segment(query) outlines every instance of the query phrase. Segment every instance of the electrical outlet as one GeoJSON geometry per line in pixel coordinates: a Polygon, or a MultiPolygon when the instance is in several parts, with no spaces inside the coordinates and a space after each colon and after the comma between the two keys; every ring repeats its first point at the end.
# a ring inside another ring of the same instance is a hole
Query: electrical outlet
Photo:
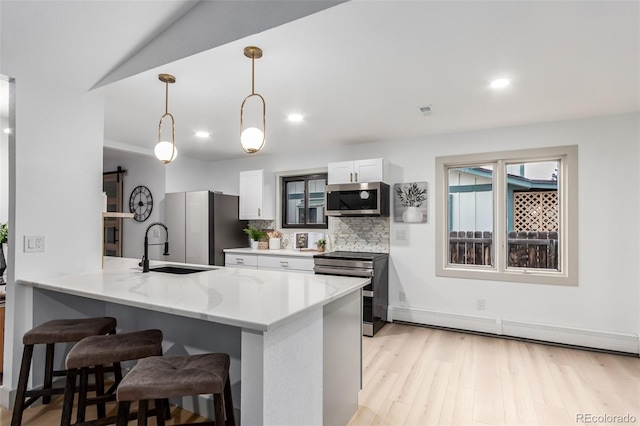
{"type": "Polygon", "coordinates": [[[45,236],[24,236],[24,253],[43,252],[45,251],[45,236]]]}
{"type": "Polygon", "coordinates": [[[405,240],[407,239],[406,232],[405,230],[396,230],[396,240],[405,240]]]}
{"type": "Polygon", "coordinates": [[[406,293],[402,291],[400,291],[399,294],[399,301],[404,302],[406,302],[406,293]]]}
{"type": "Polygon", "coordinates": [[[476,303],[477,310],[485,310],[486,308],[486,300],[484,299],[478,299],[477,298],[476,303]]]}

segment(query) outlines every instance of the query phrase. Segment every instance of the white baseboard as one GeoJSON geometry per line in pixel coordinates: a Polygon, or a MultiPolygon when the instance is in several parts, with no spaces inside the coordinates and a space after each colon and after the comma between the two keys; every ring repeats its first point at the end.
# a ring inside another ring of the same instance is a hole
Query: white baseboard
{"type": "Polygon", "coordinates": [[[389,310],[393,320],[478,332],[537,340],[545,342],[556,343],[629,353],[640,354],[640,340],[638,335],[597,330],[505,320],[494,318],[434,311],[417,308],[393,306],[389,310]]]}
{"type": "Polygon", "coordinates": [[[0,407],[7,409],[13,409],[16,391],[15,389],[9,389],[5,387],[0,387],[0,407]]]}

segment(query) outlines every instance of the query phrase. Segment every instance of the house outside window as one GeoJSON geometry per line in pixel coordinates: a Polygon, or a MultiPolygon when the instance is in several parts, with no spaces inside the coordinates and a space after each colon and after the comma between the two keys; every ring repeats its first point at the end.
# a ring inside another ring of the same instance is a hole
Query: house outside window
{"type": "Polygon", "coordinates": [[[327,218],[325,215],[325,188],[327,180],[327,173],[321,173],[319,174],[313,174],[293,176],[286,176],[281,178],[282,198],[282,207],[281,228],[287,228],[322,229],[327,229],[327,218]]]}
{"type": "Polygon", "coordinates": [[[570,285],[577,285],[577,146],[478,154],[437,158],[437,195],[439,202],[436,218],[438,232],[436,269],[439,276],[570,285]]]}

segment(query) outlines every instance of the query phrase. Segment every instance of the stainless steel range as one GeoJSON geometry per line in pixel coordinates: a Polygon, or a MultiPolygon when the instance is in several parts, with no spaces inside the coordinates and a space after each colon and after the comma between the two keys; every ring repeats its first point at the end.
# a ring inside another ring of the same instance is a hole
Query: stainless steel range
{"type": "Polygon", "coordinates": [[[376,253],[337,251],[328,253],[314,255],[314,270],[316,274],[323,274],[371,278],[371,283],[363,288],[363,335],[372,336],[386,324],[388,303],[388,253],[376,253]]]}

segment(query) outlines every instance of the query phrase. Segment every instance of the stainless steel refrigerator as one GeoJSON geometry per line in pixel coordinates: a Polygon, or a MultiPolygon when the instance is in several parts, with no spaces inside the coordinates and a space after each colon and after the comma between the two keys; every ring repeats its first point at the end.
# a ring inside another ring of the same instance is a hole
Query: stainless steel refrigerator
{"type": "Polygon", "coordinates": [[[203,191],[169,193],[165,195],[165,222],[168,228],[170,255],[164,258],[169,261],[224,266],[224,249],[244,247],[248,246],[248,239],[243,229],[247,227],[247,221],[238,220],[239,202],[239,196],[203,191]]]}

